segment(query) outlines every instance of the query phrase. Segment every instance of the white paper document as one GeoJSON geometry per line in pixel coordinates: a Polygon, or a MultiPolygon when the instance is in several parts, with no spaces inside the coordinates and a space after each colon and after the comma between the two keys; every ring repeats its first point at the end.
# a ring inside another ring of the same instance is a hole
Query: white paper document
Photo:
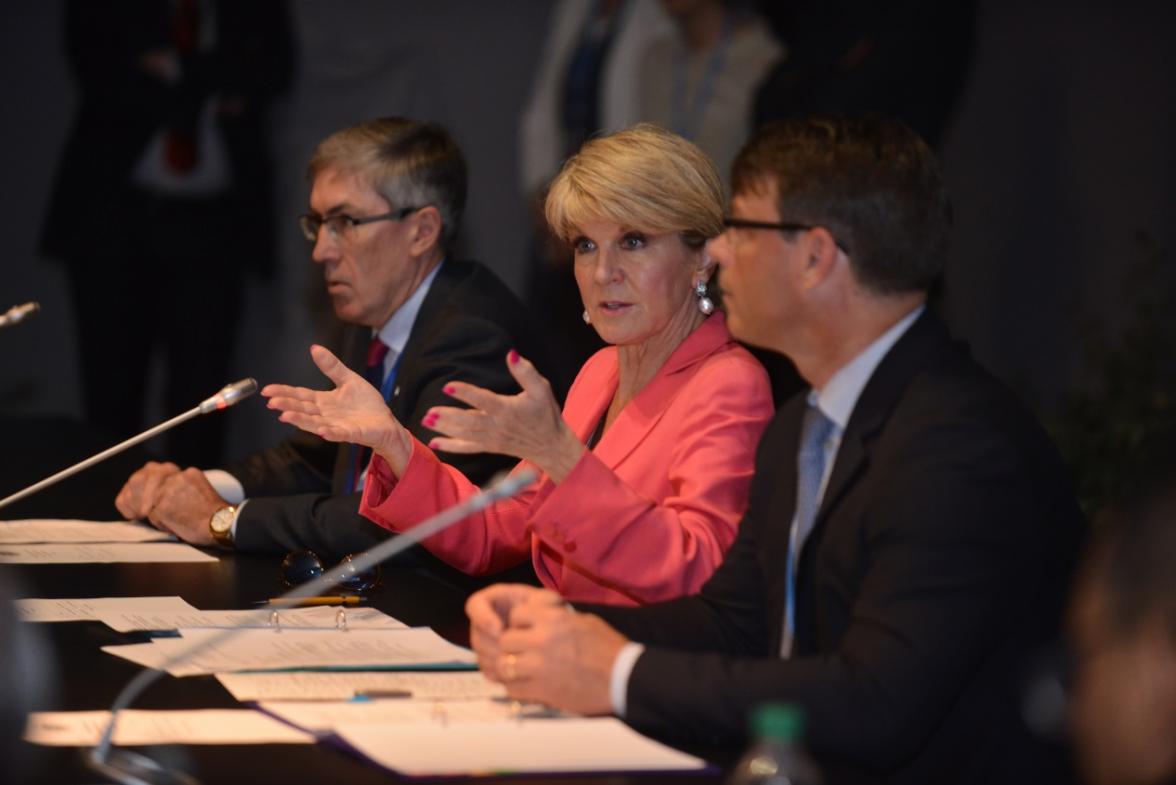
{"type": "MultiPolygon", "coordinates": [[[[477,660],[472,651],[449,643],[427,627],[383,630],[361,629],[335,630],[273,629],[244,629],[168,670],[174,677],[251,670],[272,670],[306,668],[377,668],[402,669],[448,667],[473,667],[477,660]]],[[[220,630],[180,629],[181,638],[158,638],[149,643],[102,647],[102,650],[148,667],[160,668],[171,657],[190,647],[193,642],[222,634],[220,630]]]]}
{"type": "Polygon", "coordinates": [[[411,776],[555,772],[644,771],[698,770],[707,766],[703,760],[645,738],[614,718],[574,718],[566,719],[529,719],[491,724],[485,723],[345,724],[335,728],[337,736],[380,766],[411,776]]]}
{"type": "Polygon", "coordinates": [[[185,543],[160,542],[156,543],[81,544],[65,543],[35,544],[0,544],[0,564],[104,563],[155,562],[217,562],[218,558],[202,552],[185,543]]]}
{"type": "Polygon", "coordinates": [[[327,672],[321,670],[265,673],[222,673],[216,677],[237,701],[347,701],[358,695],[368,694],[377,699],[382,692],[385,696],[402,693],[419,700],[470,700],[504,697],[506,693],[502,685],[491,681],[477,671],[443,672],[402,672],[366,671],[327,672]]]}
{"type": "Polygon", "coordinates": [[[260,709],[304,730],[318,734],[326,734],[343,725],[367,724],[474,723],[502,723],[527,721],[527,717],[552,715],[551,711],[536,704],[522,705],[508,701],[486,699],[462,701],[440,701],[409,699],[391,699],[353,702],[263,702],[258,705],[260,709]]]}
{"type": "Polygon", "coordinates": [[[102,614],[98,619],[117,631],[124,632],[138,630],[169,630],[185,628],[222,628],[246,626],[273,630],[273,613],[277,613],[278,628],[300,628],[333,629],[338,627],[339,613],[342,609],[347,629],[405,629],[407,625],[375,608],[342,608],[333,605],[276,610],[265,609],[214,611],[163,609],[161,613],[147,610],[119,609],[115,612],[102,614]]]}
{"type": "MultiPolygon", "coordinates": [[[[313,736],[256,711],[247,709],[165,710],[125,710],[120,713],[114,736],[115,745],[190,744],[232,744],[315,743],[313,736]]],[[[25,740],[37,744],[54,746],[92,746],[98,742],[109,721],[110,711],[83,711],[79,712],[31,712],[26,727],[25,740]]]]}
{"type": "Polygon", "coordinates": [[[24,519],[0,522],[0,544],[21,543],[100,543],[170,541],[174,539],[171,535],[143,523],[123,521],[97,521],[62,519],[24,519]]]}
{"type": "Polygon", "coordinates": [[[152,613],[199,613],[195,608],[178,596],[159,597],[113,597],[101,598],[17,599],[15,603],[18,619],[28,622],[52,622],[98,620],[104,615],[112,612],[145,614],[152,613]]]}

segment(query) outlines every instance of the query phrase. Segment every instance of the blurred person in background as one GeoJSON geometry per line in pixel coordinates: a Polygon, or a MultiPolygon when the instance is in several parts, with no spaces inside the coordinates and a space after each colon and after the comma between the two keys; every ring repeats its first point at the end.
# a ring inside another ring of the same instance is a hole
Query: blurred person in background
{"type": "Polygon", "coordinates": [[[644,120],[638,78],[644,53],[650,42],[673,31],[659,0],[563,0],[553,4],[546,39],[536,67],[534,82],[520,119],[519,136],[520,181],[531,219],[532,248],[526,282],[526,301],[558,346],[553,372],[565,388],[588,357],[603,346],[598,334],[578,318],[579,294],[571,274],[572,260],[566,243],[550,231],[543,212],[548,186],[564,162],[595,134],[619,130],[644,120]]]}
{"type": "MultiPolygon", "coordinates": [[[[136,0],[114,4],[72,0],[65,7],[65,52],[80,95],[75,122],[61,157],[42,234],[42,253],[63,261],[74,303],[85,417],[121,439],[142,429],[155,402],[147,400],[149,372],[156,357],[163,368],[162,416],[173,416],[228,382],[237,340],[246,271],[270,275],[274,266],[273,196],[267,121],[269,104],[291,79],[292,57],[286,4],[280,0],[241,3],[206,0],[136,0]]],[[[168,453],[184,463],[211,464],[221,460],[226,421],[223,417],[180,426],[167,435],[168,453]]]]}
{"type": "Polygon", "coordinates": [[[769,69],[779,60],[785,51],[750,3],[736,0],[660,0],[664,10],[673,22],[673,34],[653,41],[644,54],[641,69],[641,118],[666,127],[694,142],[713,159],[725,181],[736,154],[752,129],[752,107],[756,89],[769,69]]]}

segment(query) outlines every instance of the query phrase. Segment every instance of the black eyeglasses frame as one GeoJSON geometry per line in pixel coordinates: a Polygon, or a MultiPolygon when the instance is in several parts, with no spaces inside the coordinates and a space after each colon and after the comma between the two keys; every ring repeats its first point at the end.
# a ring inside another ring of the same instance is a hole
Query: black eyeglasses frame
{"type": "Polygon", "coordinates": [[[343,233],[330,229],[329,222],[334,221],[344,221],[350,229],[375,222],[388,220],[395,221],[400,221],[412,213],[423,209],[423,207],[405,207],[382,214],[358,218],[344,213],[338,213],[323,217],[313,213],[307,213],[298,216],[299,227],[307,241],[312,243],[317,241],[319,232],[324,225],[328,225],[328,230],[334,239],[339,239],[343,233]]]}
{"type": "MultiPolygon", "coordinates": [[[[781,222],[777,223],[732,217],[728,216],[723,218],[723,223],[726,228],[780,231],[781,232],[790,232],[809,231],[818,227],[820,225],[794,222],[781,222]]],[[[848,255],[849,251],[843,243],[834,235],[830,232],[838,248],[848,255]]]]}

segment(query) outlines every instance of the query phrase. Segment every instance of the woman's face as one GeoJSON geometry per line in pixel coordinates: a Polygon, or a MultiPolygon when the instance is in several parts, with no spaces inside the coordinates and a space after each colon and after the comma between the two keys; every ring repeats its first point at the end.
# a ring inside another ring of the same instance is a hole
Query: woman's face
{"type": "Polygon", "coordinates": [[[585,223],[573,240],[575,275],[582,299],[591,323],[603,340],[610,344],[621,346],[640,344],[663,333],[672,325],[679,325],[693,316],[694,300],[692,289],[695,280],[702,277],[699,271],[703,261],[703,251],[688,248],[677,234],[655,235],[603,220],[585,223]]]}

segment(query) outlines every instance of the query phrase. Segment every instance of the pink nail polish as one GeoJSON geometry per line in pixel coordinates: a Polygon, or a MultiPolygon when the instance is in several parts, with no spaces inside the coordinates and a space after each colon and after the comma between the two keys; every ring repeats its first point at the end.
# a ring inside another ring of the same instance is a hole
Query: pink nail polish
{"type": "Polygon", "coordinates": [[[443,387],[443,393],[447,395],[453,395],[456,388],[450,384],[443,387]]]}
{"type": "Polygon", "coordinates": [[[430,413],[425,416],[422,420],[422,424],[426,427],[430,428],[435,424],[437,419],[437,415],[430,413]]]}
{"type": "Polygon", "coordinates": [[[512,349],[508,355],[508,359],[511,364],[516,364],[519,362],[520,356],[516,350],[512,349]]]}

